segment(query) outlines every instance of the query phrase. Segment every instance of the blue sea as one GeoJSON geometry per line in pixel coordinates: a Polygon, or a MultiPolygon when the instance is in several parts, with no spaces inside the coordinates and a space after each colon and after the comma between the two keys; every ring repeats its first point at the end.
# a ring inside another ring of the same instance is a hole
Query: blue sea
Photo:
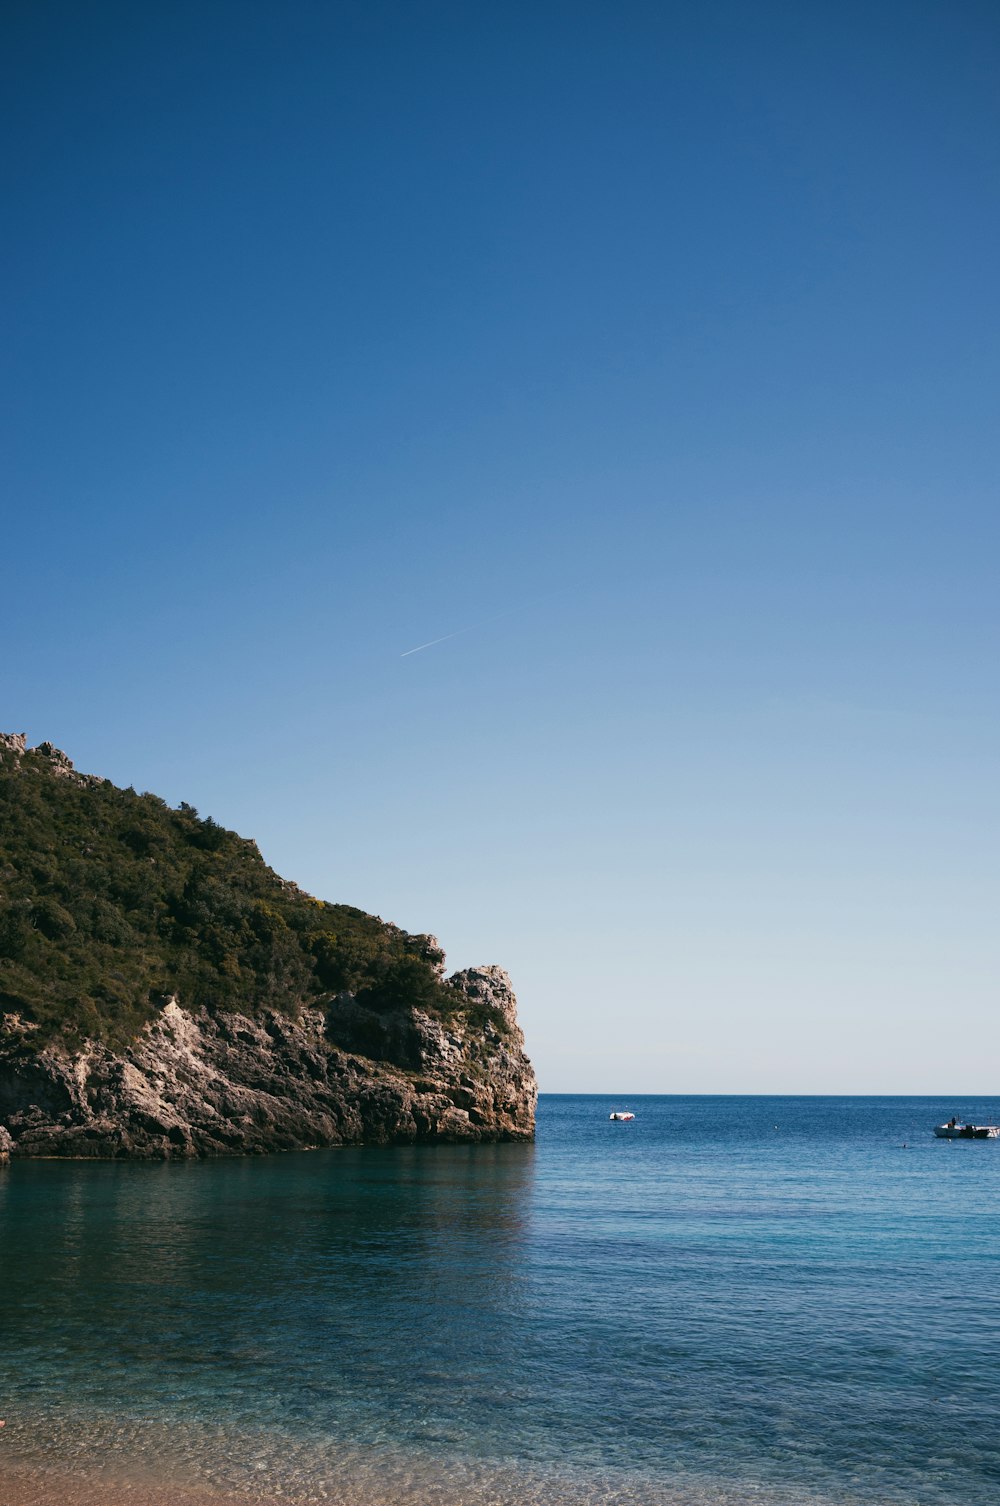
{"type": "Polygon", "coordinates": [[[164,1479],[257,1502],[632,1503],[996,1506],[1000,1491],[1000,1142],[936,1142],[931,1128],[952,1115],[1000,1123],[1000,1099],[542,1096],[536,1145],[337,1150],[265,1158],[172,1165],[17,1162],[0,1172],[0,1467],[54,1469],[83,1478],[164,1479]],[[635,1121],[610,1123],[610,1110],[629,1107],[635,1121]]]}

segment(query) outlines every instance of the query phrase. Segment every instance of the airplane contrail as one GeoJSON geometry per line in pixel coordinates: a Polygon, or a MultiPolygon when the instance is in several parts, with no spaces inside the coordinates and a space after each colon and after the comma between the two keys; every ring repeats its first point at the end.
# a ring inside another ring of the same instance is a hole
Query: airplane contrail
{"type": "Polygon", "coordinates": [[[435,639],[406,651],[399,656],[406,657],[443,642],[470,630],[468,627],[435,639]]]}
{"type": "Polygon", "coordinates": [[[472,624],[403,652],[399,657],[407,657],[473,630],[484,626],[520,611],[525,610],[527,605],[513,608],[486,619],[472,624]]]}

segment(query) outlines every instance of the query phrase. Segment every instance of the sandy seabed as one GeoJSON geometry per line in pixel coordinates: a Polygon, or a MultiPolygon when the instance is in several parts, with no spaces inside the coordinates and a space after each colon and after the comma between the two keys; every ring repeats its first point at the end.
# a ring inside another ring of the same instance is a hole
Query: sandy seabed
{"type": "Polygon", "coordinates": [[[346,1447],[331,1440],[211,1425],[103,1417],[67,1411],[56,1415],[13,1418],[0,1434],[0,1506],[871,1506],[871,1497],[831,1496],[805,1489],[681,1474],[666,1480],[639,1474],[534,1466],[523,1461],[442,1457],[417,1449],[346,1447]]]}
{"type": "MultiPolygon", "coordinates": [[[[125,1506],[125,1502],[132,1506],[223,1506],[224,1498],[203,1493],[179,1493],[171,1488],[99,1481],[83,1482],[43,1470],[11,1470],[0,1467],[0,1506],[125,1506]]],[[[234,1499],[231,1506],[238,1506],[234,1499]]]]}
{"type": "MultiPolygon", "coordinates": [[[[454,1479],[430,1479],[423,1469],[406,1481],[400,1478],[384,1482],[348,1480],[316,1489],[237,1492],[189,1482],[170,1483],[140,1475],[102,1474],[81,1477],[45,1467],[5,1466],[0,1458],[0,1506],[827,1506],[828,1499],[799,1490],[776,1493],[753,1485],[678,1484],[639,1491],[604,1484],[582,1489],[566,1489],[566,1483],[504,1471],[502,1478],[459,1486],[454,1479]]],[[[853,1502],[837,1502],[837,1506],[854,1506],[853,1502]]]]}
{"type": "MultiPolygon", "coordinates": [[[[46,1469],[27,1470],[18,1468],[12,1471],[0,1466],[0,1506],[248,1506],[244,1498],[188,1486],[179,1487],[146,1481],[103,1478],[84,1480],[68,1477],[46,1469]]],[[[275,1497],[286,1506],[291,1506],[286,1497],[275,1497]]]]}

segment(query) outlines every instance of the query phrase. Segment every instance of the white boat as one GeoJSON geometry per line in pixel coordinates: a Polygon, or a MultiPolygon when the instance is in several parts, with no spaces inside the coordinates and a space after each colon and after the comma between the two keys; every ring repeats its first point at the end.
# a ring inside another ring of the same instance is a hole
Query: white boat
{"type": "Polygon", "coordinates": [[[609,1116],[609,1120],[616,1121],[633,1121],[635,1117],[634,1113],[627,1111],[613,1111],[609,1116]]]}
{"type": "Polygon", "coordinates": [[[990,1125],[961,1124],[957,1120],[953,1119],[945,1124],[935,1127],[934,1131],[935,1137],[947,1139],[981,1139],[1000,1138],[1000,1126],[990,1125]]]}

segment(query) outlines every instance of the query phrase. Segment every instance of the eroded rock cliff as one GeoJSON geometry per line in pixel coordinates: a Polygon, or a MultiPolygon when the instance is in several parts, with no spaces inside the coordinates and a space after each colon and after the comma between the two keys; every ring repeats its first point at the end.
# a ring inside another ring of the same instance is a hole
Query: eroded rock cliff
{"type": "MultiPolygon", "coordinates": [[[[533,1133],[537,1090],[520,1031],[512,1019],[507,1029],[443,1023],[414,1008],[376,1015],[344,995],[323,1008],[306,1008],[296,1020],[270,1010],[258,1018],[227,1012],[188,1011],[172,997],[133,1045],[118,1053],[92,1041],[74,1052],[58,1042],[33,1051],[28,1027],[8,1015],[0,1046],[0,1147],[22,1156],[169,1158],[273,1151],[346,1144],[529,1139],[533,1133]]],[[[508,1005],[511,983],[501,968],[459,975],[456,982],[487,976],[508,1005]]]]}

